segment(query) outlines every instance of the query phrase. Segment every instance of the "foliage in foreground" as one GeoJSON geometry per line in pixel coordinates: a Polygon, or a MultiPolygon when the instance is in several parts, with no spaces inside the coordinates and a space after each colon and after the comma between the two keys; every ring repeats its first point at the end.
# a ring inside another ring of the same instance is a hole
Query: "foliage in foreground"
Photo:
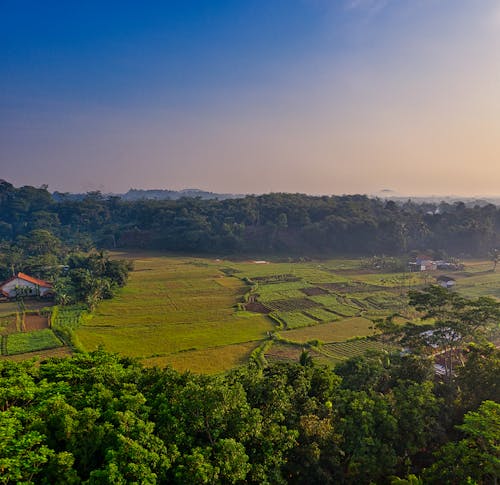
{"type": "MultiPolygon", "coordinates": [[[[457,483],[456,476],[487,484],[498,471],[498,425],[499,405],[492,401],[498,396],[483,394],[485,402],[464,416],[463,425],[454,430],[466,411],[470,396],[461,395],[453,409],[442,409],[443,393],[452,392],[434,384],[428,361],[414,356],[392,356],[381,354],[356,358],[341,365],[336,375],[331,369],[315,366],[305,358],[301,364],[280,364],[261,369],[251,366],[239,369],[224,376],[209,377],[141,367],[132,360],[100,351],[67,359],[53,359],[40,364],[0,361],[0,483],[102,484],[147,483],[293,483],[387,483],[393,475],[425,474],[426,483],[457,483]],[[450,460],[455,470],[452,474],[446,472],[450,460]]],[[[482,378],[491,379],[497,369],[475,359],[469,365],[480,365],[482,378]]],[[[498,362],[498,352],[490,347],[482,353],[489,360],[498,362]]],[[[474,369],[469,369],[462,377],[466,381],[474,369]]]]}

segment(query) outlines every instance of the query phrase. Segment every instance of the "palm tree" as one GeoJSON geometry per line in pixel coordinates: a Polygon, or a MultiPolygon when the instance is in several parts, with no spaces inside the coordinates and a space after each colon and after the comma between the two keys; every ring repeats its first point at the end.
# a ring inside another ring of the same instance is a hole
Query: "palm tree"
{"type": "Polygon", "coordinates": [[[498,249],[493,249],[491,252],[491,259],[493,263],[493,270],[491,271],[495,272],[496,270],[497,265],[500,259],[500,253],[498,249]]]}

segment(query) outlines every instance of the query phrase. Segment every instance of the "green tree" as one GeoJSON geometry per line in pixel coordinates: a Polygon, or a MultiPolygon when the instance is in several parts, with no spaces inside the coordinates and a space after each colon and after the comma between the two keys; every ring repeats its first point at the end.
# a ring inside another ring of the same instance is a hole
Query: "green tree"
{"type": "Polygon", "coordinates": [[[443,446],[437,455],[437,461],[424,473],[424,478],[431,483],[449,484],[470,483],[471,479],[482,484],[496,484],[500,475],[500,404],[490,401],[485,401],[476,412],[471,411],[464,416],[464,423],[456,428],[463,433],[464,438],[457,442],[452,442],[443,446]]]}

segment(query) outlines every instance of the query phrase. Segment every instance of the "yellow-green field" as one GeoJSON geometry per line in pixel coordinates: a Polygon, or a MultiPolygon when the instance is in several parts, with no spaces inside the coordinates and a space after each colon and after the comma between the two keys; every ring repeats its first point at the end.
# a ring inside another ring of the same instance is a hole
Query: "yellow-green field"
{"type": "Polygon", "coordinates": [[[242,365],[247,362],[252,352],[259,344],[259,342],[246,342],[248,343],[237,344],[192,351],[180,352],[161,357],[161,356],[144,359],[143,363],[148,366],[154,366],[163,367],[170,365],[179,371],[191,371],[195,370],[209,374],[215,373],[242,365]]]}
{"type": "MultiPolygon", "coordinates": [[[[272,360],[297,360],[305,346],[315,360],[331,364],[369,349],[378,349],[381,344],[376,339],[374,320],[393,314],[397,322],[416,321],[417,315],[407,302],[406,292],[433,282],[442,272],[412,273],[380,273],[365,267],[362,259],[336,259],[320,261],[240,261],[209,258],[182,257],[149,252],[145,253],[114,253],[113,257],[134,259],[134,269],[126,286],[111,300],[101,302],[92,316],[81,307],[56,308],[52,321],[56,334],[49,329],[23,334],[18,302],[0,302],[0,347],[2,358],[21,359],[35,356],[66,355],[71,350],[55,338],[61,322],[76,333],[75,345],[90,351],[100,346],[110,351],[137,358],[149,366],[172,366],[181,371],[216,373],[244,364],[253,352],[271,337],[274,343],[266,343],[264,355],[272,360]],[[323,343],[316,348],[315,342],[323,343]]],[[[455,291],[469,297],[488,296],[500,298],[500,272],[492,272],[492,263],[485,261],[468,261],[462,271],[446,273],[456,279],[455,291]]],[[[37,310],[47,306],[47,302],[31,300],[26,305],[27,310],[37,310]]]]}
{"type": "MultiPolygon", "coordinates": [[[[139,358],[146,365],[171,365],[178,370],[211,373],[220,372],[244,364],[252,352],[276,330],[284,341],[293,342],[299,346],[289,351],[290,355],[300,354],[300,345],[316,340],[332,345],[356,338],[374,336],[373,320],[394,313],[412,318],[405,297],[407,291],[433,281],[438,274],[383,274],[364,269],[361,260],[350,259],[298,262],[287,261],[273,262],[237,261],[202,258],[169,256],[151,253],[123,254],[115,255],[134,259],[135,268],[126,287],[113,299],[100,304],[91,319],[77,330],[77,337],[85,349],[92,350],[101,345],[108,350],[139,358]],[[243,310],[245,301],[263,304],[266,312],[258,308],[243,310]]],[[[489,272],[487,262],[472,262],[464,271],[453,275],[457,280],[457,290],[469,296],[489,295],[500,296],[500,275],[489,272]]],[[[361,349],[375,344],[359,342],[345,348],[361,349]]],[[[336,360],[345,355],[336,351],[336,360]]]]}
{"type": "Polygon", "coordinates": [[[135,268],[126,287],[113,299],[100,304],[91,320],[77,331],[77,336],[85,348],[90,350],[102,345],[108,350],[145,359],[146,363],[163,365],[169,363],[180,369],[190,368],[195,371],[218,371],[232,367],[246,354],[246,347],[234,349],[236,344],[260,342],[273,327],[272,321],[264,315],[237,310],[237,304],[247,289],[246,284],[237,278],[225,276],[219,269],[220,265],[213,261],[189,258],[153,256],[134,259],[135,268]]]}
{"type": "Polygon", "coordinates": [[[373,321],[362,317],[354,317],[335,322],[320,324],[312,327],[308,327],[282,332],[282,336],[289,340],[300,343],[304,343],[313,340],[318,340],[324,342],[341,342],[356,337],[365,337],[374,335],[373,321]]]}

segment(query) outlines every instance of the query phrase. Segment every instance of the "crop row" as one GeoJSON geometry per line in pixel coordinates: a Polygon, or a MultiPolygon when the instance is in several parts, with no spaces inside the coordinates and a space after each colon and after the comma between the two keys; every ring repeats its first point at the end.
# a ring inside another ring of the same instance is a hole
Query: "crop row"
{"type": "Polygon", "coordinates": [[[308,315],[310,315],[316,319],[321,322],[329,322],[338,320],[340,317],[336,314],[321,307],[311,308],[306,310],[305,313],[308,315]]]}
{"type": "Polygon", "coordinates": [[[294,298],[292,299],[274,300],[266,302],[266,306],[275,311],[280,311],[284,312],[293,311],[301,311],[310,309],[321,306],[316,302],[306,298],[294,298]]]}
{"type": "Polygon", "coordinates": [[[27,333],[21,332],[7,335],[7,354],[10,355],[60,347],[64,344],[61,342],[50,329],[45,329],[27,333]]]}
{"type": "Polygon", "coordinates": [[[322,346],[322,351],[328,356],[334,358],[349,358],[361,355],[370,350],[382,350],[388,347],[387,346],[379,342],[371,340],[353,340],[353,341],[330,343],[322,346]]]}
{"type": "Polygon", "coordinates": [[[314,325],[318,323],[317,321],[309,317],[301,312],[274,312],[272,313],[285,323],[288,329],[292,329],[314,325]]]}

